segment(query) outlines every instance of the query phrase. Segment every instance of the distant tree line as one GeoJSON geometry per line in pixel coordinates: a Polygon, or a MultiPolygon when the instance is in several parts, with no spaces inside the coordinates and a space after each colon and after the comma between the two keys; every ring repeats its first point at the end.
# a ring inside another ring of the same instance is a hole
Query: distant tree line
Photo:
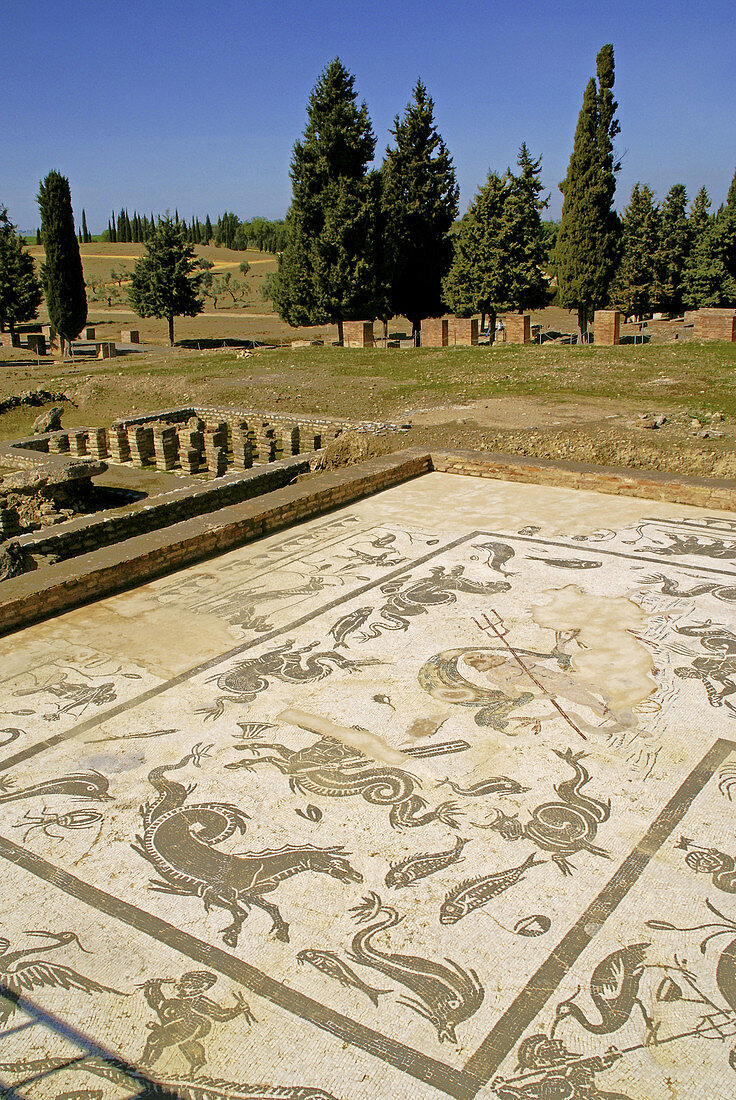
{"type": "MultiPolygon", "coordinates": [[[[194,216],[189,222],[180,218],[176,210],[172,220],[175,226],[181,226],[187,243],[194,245],[213,245],[243,251],[249,248],[276,254],[285,247],[286,233],[284,221],[257,217],[247,221],[241,221],[236,214],[226,211],[213,222],[208,214],[203,221],[194,216]]],[[[161,218],[137,214],[136,210],[131,217],[124,207],[117,214],[113,212],[108,220],[107,228],[100,236],[101,240],[113,243],[147,243],[152,237],[161,218]]],[[[79,241],[83,244],[87,239],[86,218],[83,210],[79,241]]]]}

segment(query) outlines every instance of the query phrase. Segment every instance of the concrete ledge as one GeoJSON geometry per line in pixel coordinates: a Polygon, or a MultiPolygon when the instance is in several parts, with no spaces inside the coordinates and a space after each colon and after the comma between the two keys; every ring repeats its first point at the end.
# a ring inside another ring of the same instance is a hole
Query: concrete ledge
{"type": "Polygon", "coordinates": [[[342,471],[323,474],[298,484],[285,487],[252,499],[145,534],[3,582],[0,588],[0,634],[4,634],[88,602],[146,582],[158,576],[234,548],[258,538],[338,508],[350,502],[428,472],[431,467],[427,451],[411,450],[377,458],[342,471]]]}

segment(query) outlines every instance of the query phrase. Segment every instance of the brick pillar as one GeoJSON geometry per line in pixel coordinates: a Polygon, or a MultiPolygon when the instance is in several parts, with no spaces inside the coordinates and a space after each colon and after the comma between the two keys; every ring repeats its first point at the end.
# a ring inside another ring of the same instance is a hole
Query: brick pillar
{"type": "Polygon", "coordinates": [[[201,453],[197,448],[180,449],[180,462],[182,470],[186,473],[191,474],[197,473],[200,467],[201,453]]]}
{"type": "Polygon", "coordinates": [[[596,346],[611,346],[620,344],[620,329],[621,313],[616,310],[596,310],[594,316],[594,342],[596,346]]]}
{"type": "Polygon", "coordinates": [[[68,453],[69,449],[69,440],[68,433],[61,431],[56,431],[49,434],[48,447],[50,453],[68,453]]]}
{"type": "Polygon", "coordinates": [[[46,341],[46,336],[42,333],[29,333],[27,342],[29,352],[32,352],[38,355],[46,355],[47,350],[46,341]]]}
{"type": "Polygon", "coordinates": [[[88,446],[90,457],[100,461],[108,457],[107,433],[105,428],[91,428],[88,432],[88,446]]]}
{"type": "Polygon", "coordinates": [[[526,344],[530,342],[531,338],[531,323],[529,314],[522,314],[512,313],[504,316],[503,321],[505,328],[507,343],[522,344],[526,344]]]}
{"type": "Polygon", "coordinates": [[[452,326],[453,334],[449,336],[449,343],[460,346],[476,346],[478,342],[478,318],[464,318],[454,317],[452,326]]]}
{"type": "Polygon", "coordinates": [[[150,426],[140,425],[130,425],[128,429],[128,438],[132,461],[135,465],[142,466],[148,465],[153,455],[153,430],[150,426]]]}
{"type": "Polygon", "coordinates": [[[74,456],[82,456],[88,454],[87,443],[87,430],[83,429],[70,432],[68,437],[69,441],[69,453],[74,456]]]}
{"type": "Polygon", "coordinates": [[[298,454],[300,446],[300,435],[298,425],[291,423],[283,425],[281,429],[282,453],[284,457],[298,454]]]}
{"type": "Polygon", "coordinates": [[[702,341],[717,340],[728,342],[736,342],[736,310],[732,308],[705,308],[697,311],[694,318],[694,338],[702,341]]]}
{"type": "Polygon", "coordinates": [[[449,333],[449,322],[447,318],[427,318],[421,321],[421,347],[444,347],[448,345],[449,333]]]}
{"type": "Polygon", "coordinates": [[[374,346],[373,321],[352,320],[343,322],[343,347],[357,347],[362,348],[374,346]]]}
{"type": "Polygon", "coordinates": [[[103,359],[116,357],[116,346],[115,342],[109,341],[102,341],[98,343],[97,350],[97,359],[103,359]]]}
{"type": "Polygon", "coordinates": [[[159,424],[154,427],[153,436],[156,469],[167,471],[173,469],[177,462],[178,456],[178,440],[176,427],[172,425],[159,424]]]}
{"type": "Polygon", "coordinates": [[[8,508],[0,505],[0,539],[4,540],[12,537],[20,533],[21,529],[17,512],[15,508],[8,508]]]}
{"type": "Polygon", "coordinates": [[[109,455],[113,462],[118,463],[130,462],[131,454],[126,428],[122,425],[118,423],[112,425],[109,431],[108,436],[109,455]]]}
{"type": "Polygon", "coordinates": [[[232,428],[232,439],[233,465],[235,469],[241,470],[250,469],[253,463],[253,451],[247,428],[237,425],[232,428]]]}

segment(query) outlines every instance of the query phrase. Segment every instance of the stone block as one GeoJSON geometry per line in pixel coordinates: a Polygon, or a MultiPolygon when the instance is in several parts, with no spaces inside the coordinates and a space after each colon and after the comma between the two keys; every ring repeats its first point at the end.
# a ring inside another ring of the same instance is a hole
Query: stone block
{"type": "Polygon", "coordinates": [[[131,330],[121,330],[120,335],[120,339],[122,343],[136,344],[140,342],[139,330],[129,329],[131,330]]]}
{"type": "Polygon", "coordinates": [[[421,323],[421,347],[443,347],[448,346],[449,334],[449,322],[447,318],[426,318],[421,323]]]}
{"type": "Polygon", "coordinates": [[[478,318],[465,318],[453,317],[448,335],[449,343],[458,346],[476,346],[478,342],[478,318]]]}
{"type": "Polygon", "coordinates": [[[611,346],[620,344],[620,333],[621,313],[616,310],[596,310],[594,316],[594,341],[596,346],[611,346]]]}
{"type": "Polygon", "coordinates": [[[507,343],[522,344],[526,344],[530,342],[531,338],[531,320],[529,314],[510,313],[503,318],[507,343]]]}
{"type": "Polygon", "coordinates": [[[736,341],[736,308],[705,308],[699,310],[695,313],[693,334],[695,339],[705,341],[719,340],[732,343],[736,341]]]}
{"type": "Polygon", "coordinates": [[[362,348],[374,346],[374,341],[373,322],[360,320],[343,321],[343,346],[348,347],[355,347],[362,348]]]}
{"type": "Polygon", "coordinates": [[[97,359],[101,360],[104,359],[116,357],[116,346],[114,342],[110,341],[99,341],[97,348],[97,359]]]}

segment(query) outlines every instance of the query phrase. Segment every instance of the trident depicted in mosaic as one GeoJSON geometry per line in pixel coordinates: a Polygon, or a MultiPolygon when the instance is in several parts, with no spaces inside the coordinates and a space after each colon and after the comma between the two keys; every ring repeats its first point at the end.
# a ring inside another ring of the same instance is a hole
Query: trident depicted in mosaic
{"type": "Polygon", "coordinates": [[[484,633],[490,632],[499,639],[523,672],[535,685],[557,711],[563,719],[582,739],[587,740],[586,736],[564,710],[555,697],[534,674],[517,651],[507,640],[508,629],[503,622],[502,617],[492,608],[489,614],[483,614],[480,621],[474,617],[473,621],[479,630],[484,633]]]}

